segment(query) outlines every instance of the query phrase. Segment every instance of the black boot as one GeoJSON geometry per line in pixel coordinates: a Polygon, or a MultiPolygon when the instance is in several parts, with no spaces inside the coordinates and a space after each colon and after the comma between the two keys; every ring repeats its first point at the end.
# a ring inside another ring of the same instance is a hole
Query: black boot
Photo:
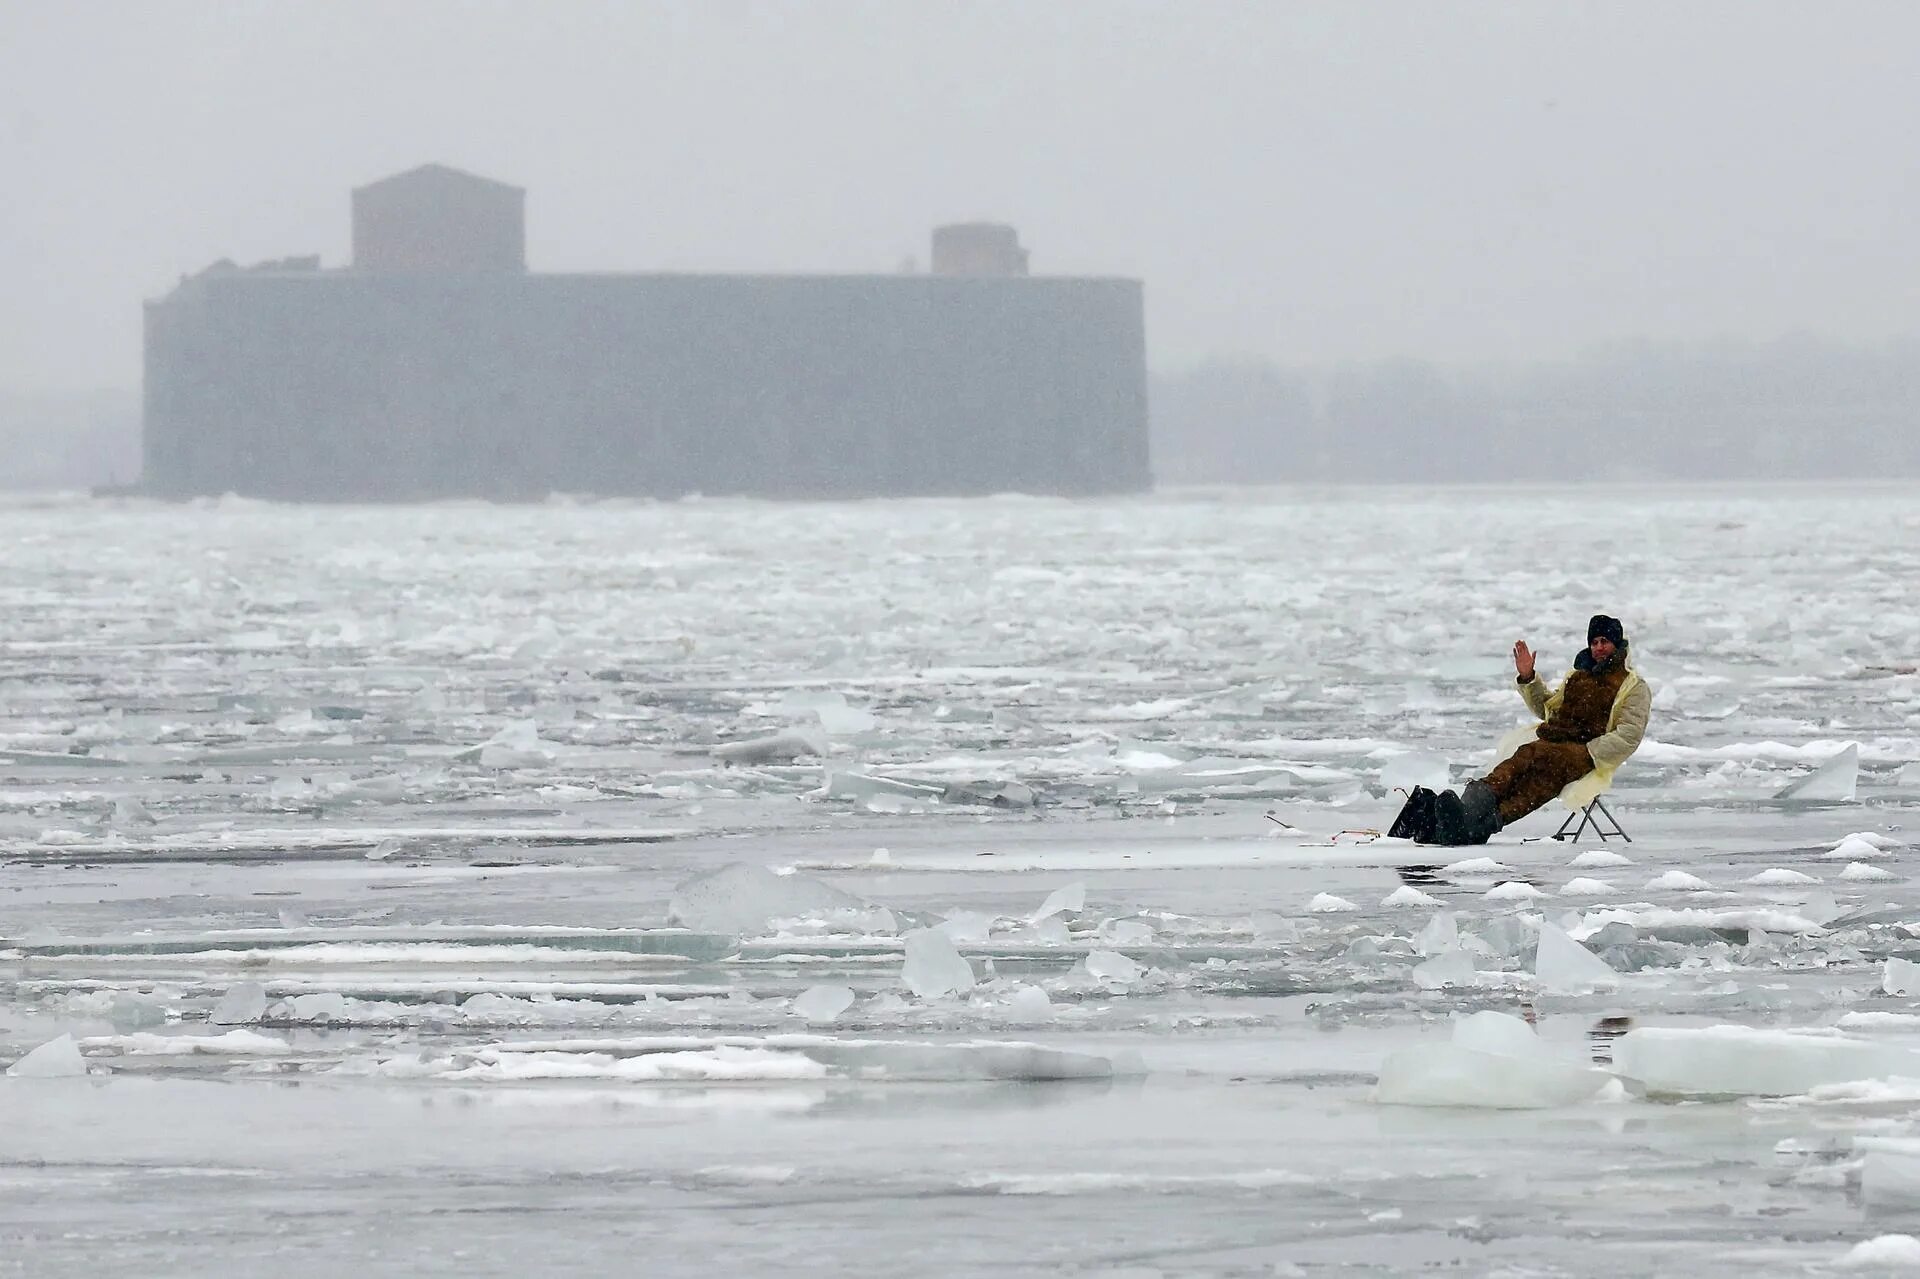
{"type": "Polygon", "coordinates": [[[1435,801],[1435,819],[1432,843],[1445,846],[1456,846],[1470,843],[1467,814],[1461,797],[1454,791],[1448,790],[1438,794],[1435,801]]]}
{"type": "Polygon", "coordinates": [[[1498,806],[1498,799],[1493,790],[1484,780],[1475,780],[1466,786],[1461,797],[1464,816],[1464,843],[1483,844],[1502,827],[1498,806]]]}
{"type": "Polygon", "coordinates": [[[1432,843],[1435,823],[1435,793],[1428,788],[1416,786],[1412,789],[1406,802],[1390,828],[1388,837],[1412,840],[1417,843],[1432,843]]]}

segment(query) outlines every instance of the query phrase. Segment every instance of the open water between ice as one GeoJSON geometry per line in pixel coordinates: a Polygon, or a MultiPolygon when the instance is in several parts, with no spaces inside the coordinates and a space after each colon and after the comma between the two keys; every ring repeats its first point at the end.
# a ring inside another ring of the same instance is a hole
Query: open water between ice
{"type": "Polygon", "coordinates": [[[1920,1172],[1920,498],[1907,487],[1781,488],[1233,491],[1129,500],[308,508],[19,500],[0,506],[0,1265],[0,1274],[522,1274],[596,1270],[1044,1275],[1857,1273],[1920,1255],[1920,1172]],[[1473,777],[1523,713],[1505,652],[1525,636],[1557,675],[1597,610],[1622,616],[1657,699],[1649,740],[1608,797],[1634,841],[1555,843],[1546,811],[1457,856],[1376,838],[1410,782],[1473,777]]]}

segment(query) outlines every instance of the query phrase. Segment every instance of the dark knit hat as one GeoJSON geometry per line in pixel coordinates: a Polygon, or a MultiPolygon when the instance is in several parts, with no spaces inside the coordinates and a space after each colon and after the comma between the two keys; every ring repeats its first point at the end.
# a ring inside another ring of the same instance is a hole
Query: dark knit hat
{"type": "Polygon", "coordinates": [[[1587,638],[1589,645],[1597,637],[1605,636],[1617,647],[1625,644],[1624,626],[1618,619],[1602,614],[1597,614],[1590,618],[1587,631],[1587,638]]]}

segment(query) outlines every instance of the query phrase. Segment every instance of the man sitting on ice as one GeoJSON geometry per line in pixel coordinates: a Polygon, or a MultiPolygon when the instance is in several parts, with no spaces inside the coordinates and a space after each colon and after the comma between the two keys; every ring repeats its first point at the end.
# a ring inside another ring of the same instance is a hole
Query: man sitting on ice
{"type": "Polygon", "coordinates": [[[1579,654],[1560,688],[1552,691],[1538,676],[1535,655],[1524,640],[1516,643],[1513,652],[1519,690],[1530,710],[1544,721],[1528,741],[1484,777],[1469,783],[1460,794],[1415,788],[1390,831],[1391,836],[1444,845],[1481,844],[1494,833],[1555,798],[1568,785],[1594,772],[1603,786],[1641,743],[1650,713],[1651,689],[1628,665],[1629,643],[1618,619],[1596,614],[1588,624],[1588,647],[1579,654]]]}

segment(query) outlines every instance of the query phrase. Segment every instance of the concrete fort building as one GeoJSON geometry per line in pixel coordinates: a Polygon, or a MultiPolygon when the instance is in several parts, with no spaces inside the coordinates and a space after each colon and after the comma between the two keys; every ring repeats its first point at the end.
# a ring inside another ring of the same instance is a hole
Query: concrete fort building
{"type": "Polygon", "coordinates": [[[551,492],[668,497],[692,493],[804,497],[1022,492],[1088,494],[1141,490],[1150,485],[1142,287],[1133,279],[1032,277],[1013,228],[972,222],[935,231],[931,274],[840,275],[542,274],[525,270],[524,190],[433,164],[377,181],[352,193],[353,265],[322,270],[317,258],[288,258],[245,268],[217,263],[145,307],[144,490],[163,495],[237,494],[284,500],[403,500],[460,496],[531,498],[551,492]]]}

